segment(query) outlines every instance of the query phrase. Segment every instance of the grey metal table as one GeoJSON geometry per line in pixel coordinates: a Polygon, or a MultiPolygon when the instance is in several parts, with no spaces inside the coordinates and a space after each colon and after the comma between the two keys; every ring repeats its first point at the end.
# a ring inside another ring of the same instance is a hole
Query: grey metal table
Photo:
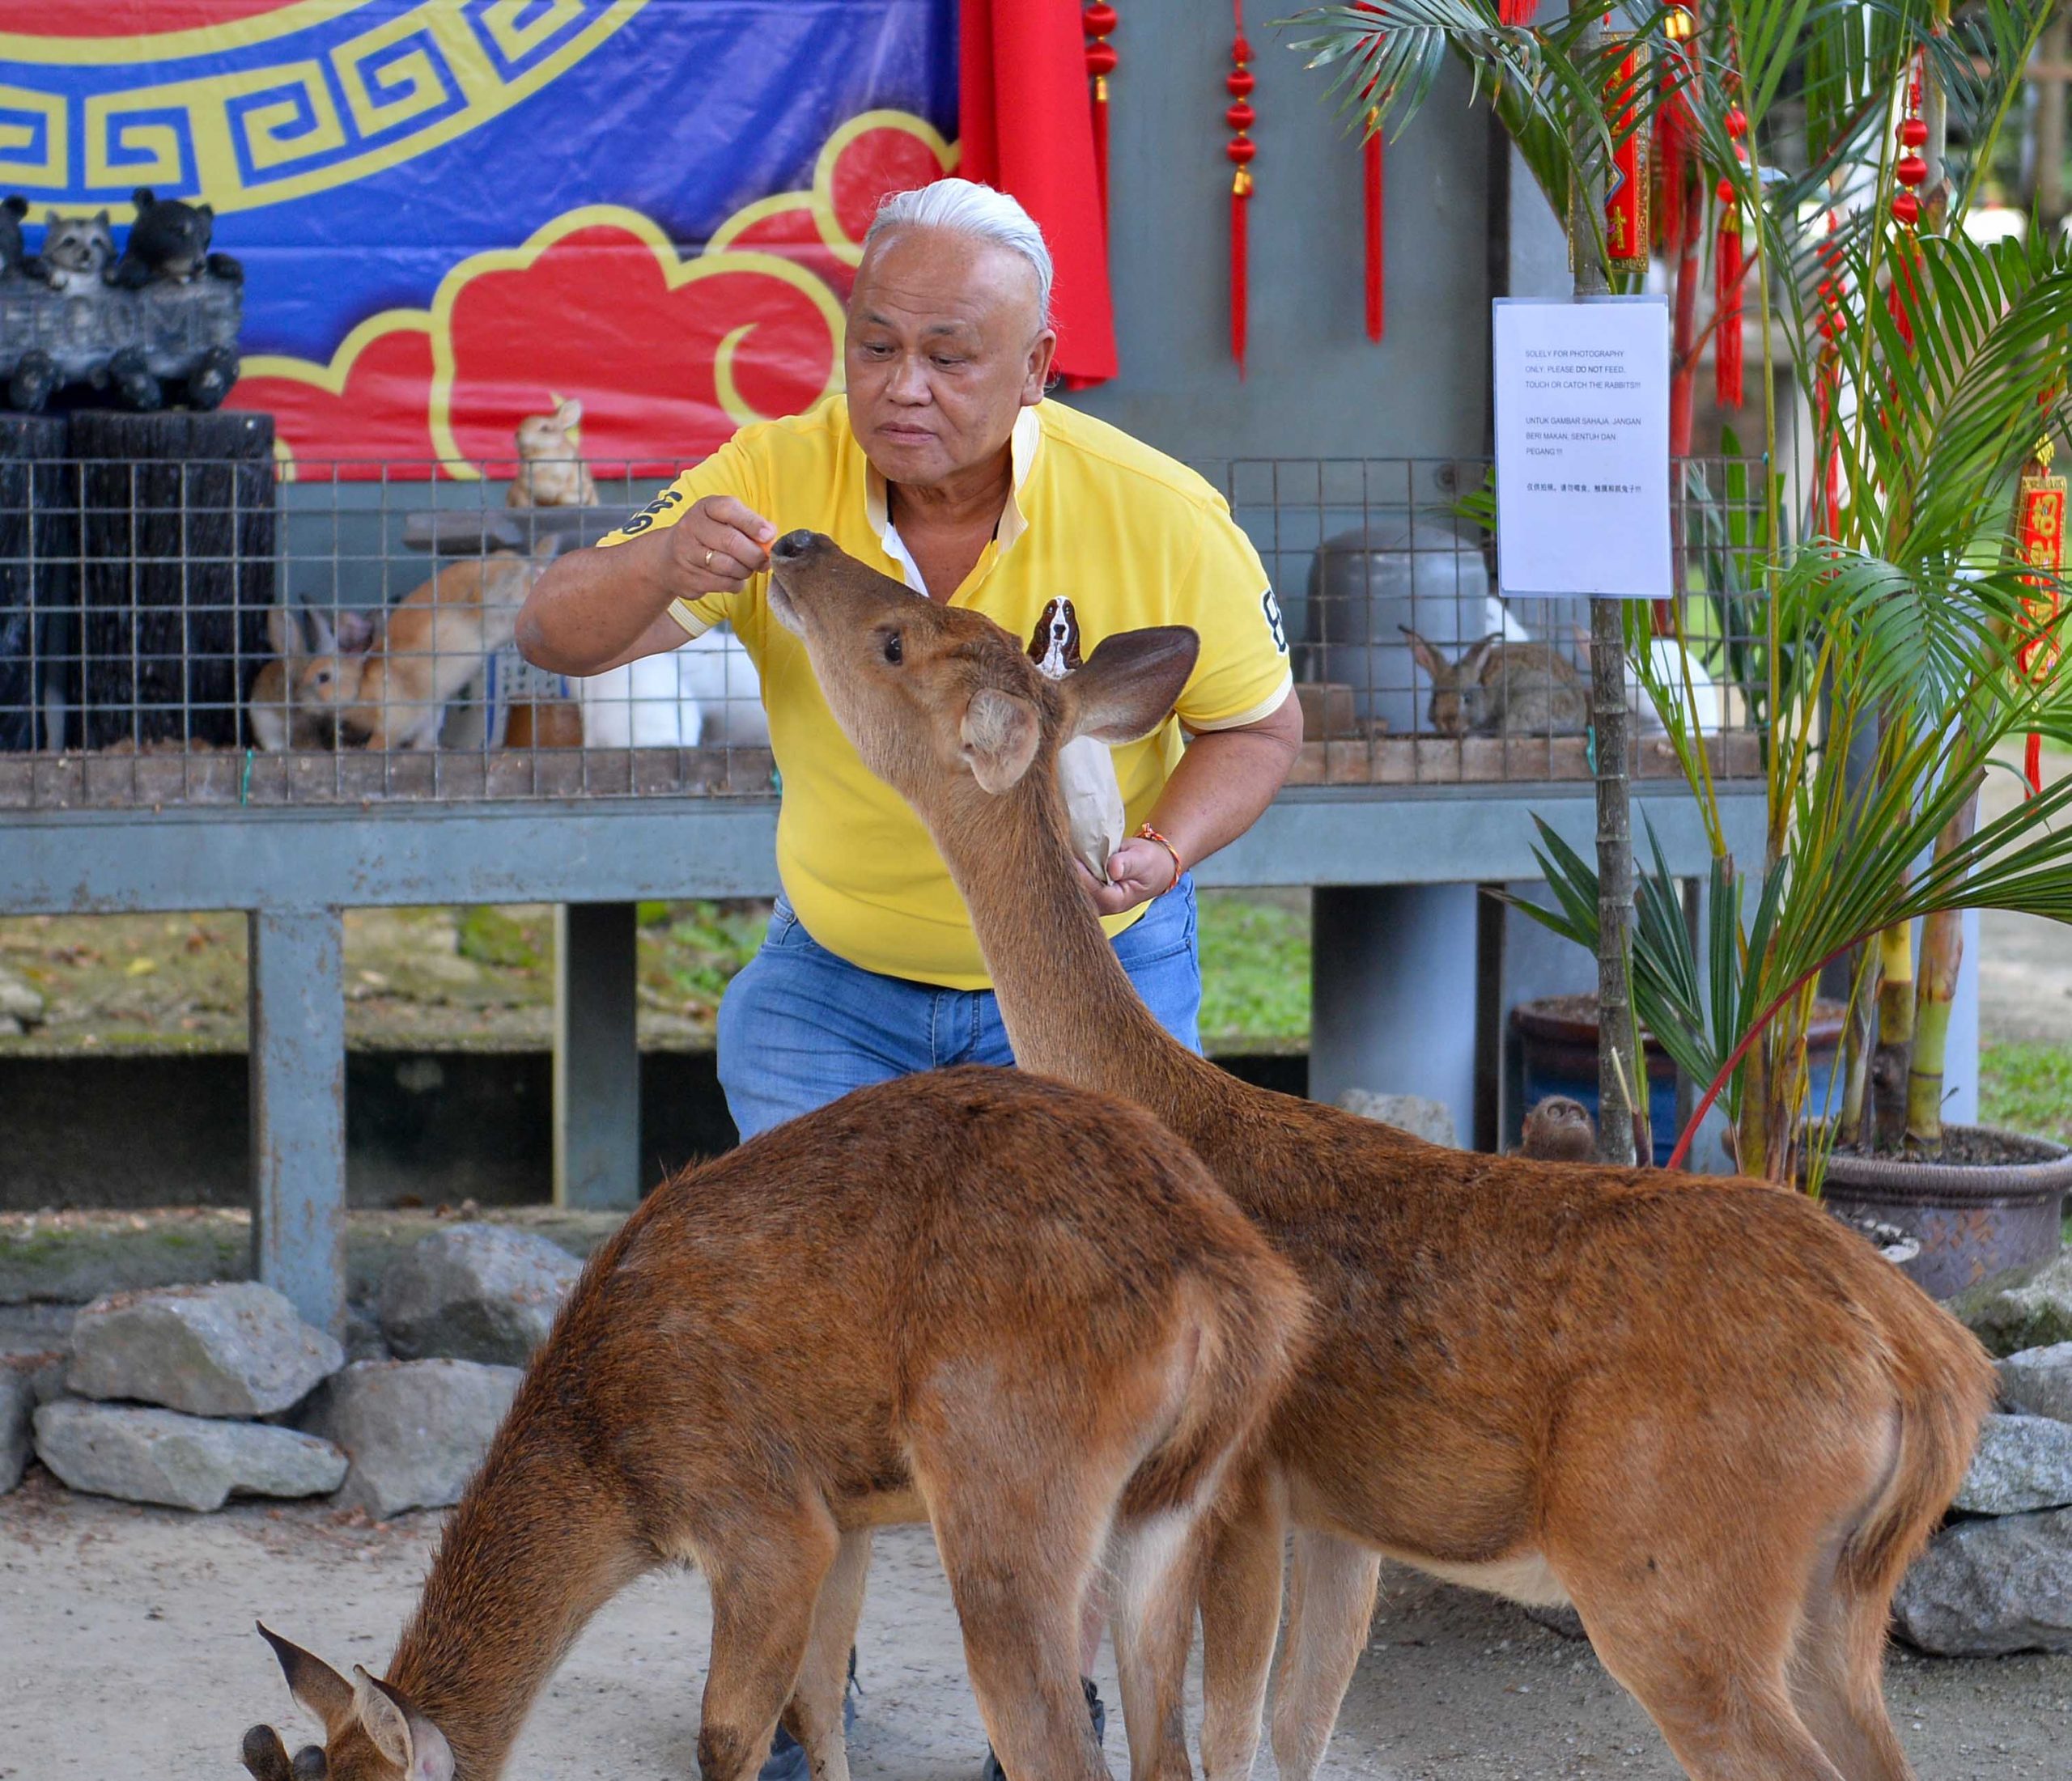
{"type": "MultiPolygon", "coordinates": [[[[342,909],[351,906],[503,901],[557,903],[556,1196],[568,1206],[631,1206],[639,1192],[633,908],[640,899],[773,894],[775,798],[634,797],[554,802],[376,804],[308,808],[21,811],[0,823],[0,914],[244,910],[249,923],[253,1274],[284,1291],[311,1321],[334,1328],[342,1321],[344,1206],[342,909]]],[[[1533,877],[1534,813],[1587,854],[1594,814],[1587,784],[1477,788],[1297,788],[1284,792],[1250,833],[1202,867],[1197,880],[1208,886],[1310,885],[1329,890],[1335,956],[1317,973],[1313,1077],[1348,1079],[1357,1061],[1331,1054],[1360,1043],[1361,1014],[1392,977],[1388,888],[1509,881],[1533,877]]],[[[1678,875],[1703,873],[1708,850],[1696,808],[1677,784],[1636,787],[1636,816],[1652,822],[1678,875]]],[[[1761,848],[1762,795],[1754,785],[1725,799],[1730,846],[1751,858],[1761,848]]]]}

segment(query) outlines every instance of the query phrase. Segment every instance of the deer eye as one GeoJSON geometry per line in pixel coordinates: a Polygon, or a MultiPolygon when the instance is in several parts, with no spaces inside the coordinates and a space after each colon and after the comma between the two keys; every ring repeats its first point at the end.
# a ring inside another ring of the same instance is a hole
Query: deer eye
{"type": "Polygon", "coordinates": [[[903,646],[901,634],[896,631],[885,634],[882,646],[884,660],[889,664],[898,665],[903,661],[903,646]]]}

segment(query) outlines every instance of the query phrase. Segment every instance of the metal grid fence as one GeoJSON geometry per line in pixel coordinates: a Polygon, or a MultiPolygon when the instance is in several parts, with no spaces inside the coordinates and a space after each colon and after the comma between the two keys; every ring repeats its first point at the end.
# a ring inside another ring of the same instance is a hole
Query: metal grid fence
{"type": "MultiPolygon", "coordinates": [[[[522,600],[556,551],[592,541],[653,495],[657,479],[597,478],[595,507],[512,507],[499,481],[431,480],[427,464],[301,468],[301,480],[278,482],[267,464],[65,459],[0,460],[0,810],[658,795],[771,796],[775,782],[754,663],[724,628],[676,651],[584,681],[543,673],[519,659],[512,637],[522,600]]],[[[1308,726],[1294,783],[1458,790],[1589,777],[1586,603],[1495,597],[1487,463],[1472,460],[1280,458],[1201,464],[1259,550],[1275,589],[1308,726]]],[[[1760,771],[1756,661],[1763,626],[1741,560],[1761,481],[1754,465],[1718,459],[1678,467],[1678,599],[1654,611],[1655,671],[1684,685],[1717,776],[1760,771]]],[[[1652,706],[1636,686],[1635,772],[1643,778],[1679,770],[1652,706]]]]}

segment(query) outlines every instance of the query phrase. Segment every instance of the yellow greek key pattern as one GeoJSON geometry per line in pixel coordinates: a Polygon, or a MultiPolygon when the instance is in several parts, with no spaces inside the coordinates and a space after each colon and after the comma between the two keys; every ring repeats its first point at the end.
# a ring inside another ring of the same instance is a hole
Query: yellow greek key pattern
{"type": "MultiPolygon", "coordinates": [[[[0,184],[25,190],[37,202],[106,204],[124,220],[123,199],[138,184],[212,204],[219,214],[265,206],[355,181],[453,140],[501,114],[585,60],[648,4],[645,0],[422,0],[312,54],[88,96],[78,142],[69,136],[63,93],[0,86],[0,184]]],[[[350,6],[316,6],[311,13],[350,30],[350,6]]]]}

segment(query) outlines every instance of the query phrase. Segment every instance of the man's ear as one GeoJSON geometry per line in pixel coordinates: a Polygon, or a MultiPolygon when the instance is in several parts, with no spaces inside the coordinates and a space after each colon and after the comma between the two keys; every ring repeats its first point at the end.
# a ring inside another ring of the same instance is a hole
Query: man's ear
{"type": "Polygon", "coordinates": [[[257,1628],[275,1652],[294,1699],[324,1725],[328,1736],[353,1712],[354,1693],[352,1685],[319,1657],[271,1631],[261,1622],[257,1628]]]}
{"type": "Polygon", "coordinates": [[[1091,736],[1114,745],[1136,740],[1156,729],[1172,710],[1196,664],[1199,649],[1199,634],[1187,626],[1164,626],[1118,633],[1102,640],[1084,665],[1061,683],[1072,703],[1068,735],[1091,736]]]}
{"type": "Polygon", "coordinates": [[[960,726],[962,753],[981,787],[991,795],[1004,794],[1019,782],[1033,761],[1041,736],[1041,719],[1034,706],[1021,698],[997,689],[982,688],[972,695],[960,726]]]}

